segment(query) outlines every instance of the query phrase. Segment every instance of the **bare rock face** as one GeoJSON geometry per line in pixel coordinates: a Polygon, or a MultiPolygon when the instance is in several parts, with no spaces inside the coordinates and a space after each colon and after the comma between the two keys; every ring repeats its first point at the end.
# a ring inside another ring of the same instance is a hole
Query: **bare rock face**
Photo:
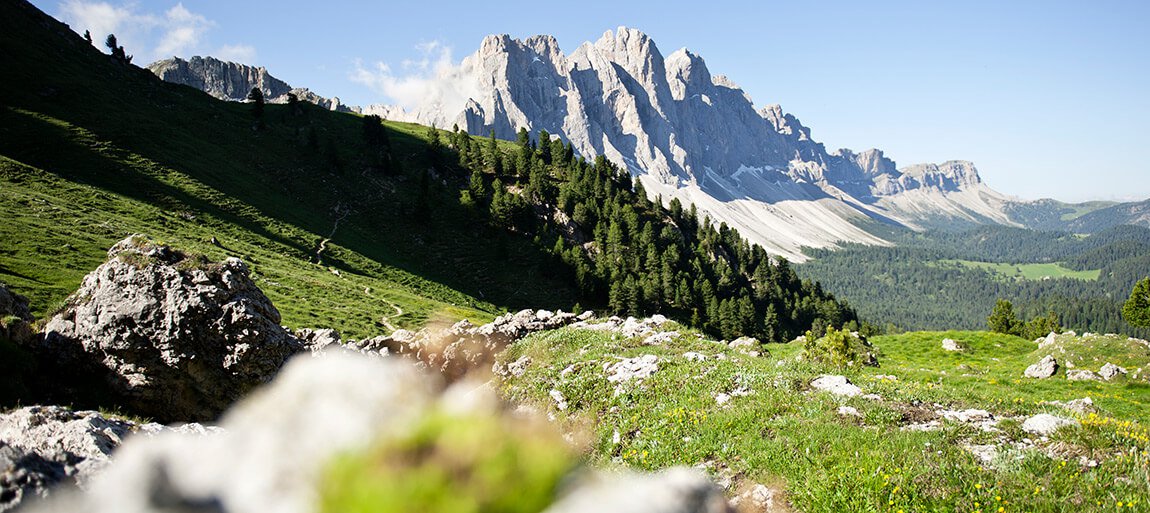
{"type": "Polygon", "coordinates": [[[1024,376],[1028,378],[1041,379],[1049,378],[1056,373],[1058,366],[1055,358],[1051,355],[1047,355],[1038,363],[1028,366],[1024,372],[1024,376]]]}
{"type": "Polygon", "coordinates": [[[13,316],[17,317],[25,321],[32,321],[32,316],[29,309],[29,303],[27,298],[13,292],[8,289],[7,285],[0,283],[0,317],[13,316]]]}
{"type": "Polygon", "coordinates": [[[64,369],[70,366],[99,369],[122,405],[137,413],[165,421],[186,421],[211,419],[252,388],[271,379],[287,359],[304,347],[280,325],[280,314],[249,277],[247,266],[233,257],[221,263],[207,263],[135,235],[115,245],[109,252],[109,260],[84,278],[80,289],[68,299],[68,306],[46,324],[44,337],[34,349],[64,369]]]}
{"type": "Polygon", "coordinates": [[[915,228],[956,221],[1012,223],[1002,209],[1010,199],[983,184],[971,162],[957,161],[900,168],[876,148],[860,152],[843,149],[831,151],[812,138],[811,130],[777,104],[758,109],[747,93],[725,76],[712,74],[703,58],[683,48],[665,55],[650,36],[632,28],[620,27],[565,54],[553,36],[540,35],[521,40],[505,35],[488,35],[474,54],[468,56],[408,111],[397,106],[368,106],[363,109],[392,119],[439,126],[457,125],[472,134],[513,140],[520,126],[535,134],[542,129],[572,144],[577,153],[589,159],[602,155],[640,178],[649,194],[694,204],[716,222],[724,222],[769,251],[803,261],[802,245],[825,247],[842,240],[876,244],[878,238],[857,228],[851,220],[879,217],[915,228]]]}
{"type": "Polygon", "coordinates": [[[230,101],[244,101],[249,93],[254,88],[260,89],[268,103],[287,103],[289,93],[295,95],[298,100],[309,102],[329,110],[344,112],[353,112],[359,110],[343,105],[338,98],[324,98],[305,88],[293,88],[288,84],[274,77],[262,66],[258,67],[206,57],[195,56],[187,60],[176,57],[157,61],[147,66],[148,70],[164,81],[189,86],[205,92],[219,99],[230,101]]]}

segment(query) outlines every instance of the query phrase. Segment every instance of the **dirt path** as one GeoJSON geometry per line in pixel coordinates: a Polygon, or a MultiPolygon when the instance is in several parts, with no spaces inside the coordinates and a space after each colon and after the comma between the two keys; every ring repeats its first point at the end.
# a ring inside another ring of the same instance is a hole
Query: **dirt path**
{"type": "MultiPolygon", "coordinates": [[[[399,305],[383,299],[379,299],[386,303],[395,310],[395,314],[390,316],[386,315],[381,315],[380,319],[380,323],[389,330],[393,332],[399,328],[391,323],[392,319],[399,317],[405,314],[404,310],[399,305]]],[[[372,295],[370,287],[364,289],[364,293],[372,298],[376,297],[372,295]]]]}
{"type": "Polygon", "coordinates": [[[340,222],[348,217],[351,213],[351,208],[342,206],[342,203],[338,203],[332,208],[333,213],[337,216],[334,221],[333,226],[328,236],[319,242],[315,255],[315,264],[323,264],[322,256],[327,247],[327,245],[335,235],[338,229],[340,222]]]}

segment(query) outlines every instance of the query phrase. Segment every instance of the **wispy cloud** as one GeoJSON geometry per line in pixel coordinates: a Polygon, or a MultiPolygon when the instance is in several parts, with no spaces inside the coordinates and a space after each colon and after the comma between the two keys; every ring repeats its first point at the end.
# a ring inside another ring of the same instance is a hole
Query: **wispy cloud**
{"type": "Polygon", "coordinates": [[[257,53],[255,48],[249,45],[224,45],[214,53],[214,56],[222,60],[237,62],[245,64],[254,65],[257,60],[257,53]]]}
{"type": "Polygon", "coordinates": [[[420,107],[435,107],[449,117],[463,110],[468,99],[476,96],[480,90],[474,78],[467,70],[467,62],[458,63],[453,59],[452,48],[438,41],[429,41],[416,46],[418,57],[401,61],[398,72],[385,62],[378,62],[368,65],[360,59],[355,60],[349,79],[354,82],[368,87],[385,97],[385,103],[397,104],[410,112],[420,107]]]}
{"type": "MultiPolygon", "coordinates": [[[[133,2],[112,3],[103,1],[81,0],[67,0],[60,5],[58,17],[79,33],[89,30],[100,47],[107,34],[115,34],[119,42],[129,53],[137,56],[137,63],[144,64],[156,59],[177,56],[185,57],[205,51],[207,35],[216,23],[202,15],[189,10],[180,2],[164,10],[148,10],[133,2]]],[[[228,50],[254,60],[254,48],[242,45],[224,45],[220,51],[228,50]]]]}

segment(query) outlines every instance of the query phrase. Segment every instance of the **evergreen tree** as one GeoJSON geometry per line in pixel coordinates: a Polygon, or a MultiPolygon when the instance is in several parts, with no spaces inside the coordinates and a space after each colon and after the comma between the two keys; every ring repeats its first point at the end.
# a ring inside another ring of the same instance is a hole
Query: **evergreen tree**
{"type": "Polygon", "coordinates": [[[93,39],[89,30],[85,30],[84,34],[83,35],[84,39],[90,44],[93,44],[93,39]]]}
{"type": "Polygon", "coordinates": [[[472,199],[479,204],[485,204],[488,199],[490,192],[488,188],[483,174],[478,166],[474,166],[469,183],[469,191],[472,199]]]}
{"type": "Polygon", "coordinates": [[[424,167],[420,176],[419,189],[414,206],[413,213],[415,220],[422,222],[426,222],[430,220],[430,214],[431,210],[430,203],[430,170],[424,167]]]}
{"type": "Polygon", "coordinates": [[[127,64],[131,62],[132,56],[126,54],[124,47],[118,45],[118,41],[114,34],[109,34],[105,40],[105,44],[109,49],[111,54],[114,59],[122,63],[127,64]]]}
{"type": "Polygon", "coordinates": [[[1138,281],[1132,290],[1131,295],[1122,307],[1122,315],[1125,321],[1132,326],[1139,327],[1150,327],[1150,278],[1144,278],[1138,281]]]}
{"type": "Polygon", "coordinates": [[[1045,336],[1050,333],[1060,333],[1062,329],[1058,321],[1057,315],[1053,312],[1049,312],[1044,316],[1036,317],[1025,323],[1023,327],[1021,337],[1029,339],[1035,339],[1045,336]]]}
{"type": "Polygon", "coordinates": [[[998,299],[990,315],[987,319],[987,323],[990,330],[994,332],[1019,336],[1022,334],[1022,324],[1017,317],[1013,309],[1013,305],[1010,301],[1003,299],[998,299]]]}
{"type": "Polygon", "coordinates": [[[247,100],[252,101],[252,107],[251,111],[254,117],[262,123],[265,103],[265,98],[263,92],[257,87],[253,87],[247,96],[247,100]]]}

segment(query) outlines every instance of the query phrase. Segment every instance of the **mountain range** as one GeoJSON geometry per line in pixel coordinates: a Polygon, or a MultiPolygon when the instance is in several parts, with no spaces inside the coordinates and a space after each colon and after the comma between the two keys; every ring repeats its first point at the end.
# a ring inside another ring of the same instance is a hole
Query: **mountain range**
{"type": "MultiPolygon", "coordinates": [[[[1028,202],[1002,194],[982,181],[973,163],[960,160],[900,167],[881,150],[828,150],[798,118],[774,104],[757,109],[751,98],[726,76],[712,74],[701,57],[683,48],[664,57],[653,39],[636,29],[621,27],[565,55],[553,36],[536,36],[521,40],[505,35],[486,36],[477,52],[465,58],[444,88],[464,93],[468,101],[460,106],[433,99],[410,110],[388,104],[344,109],[396,120],[444,127],[455,125],[472,134],[514,139],[520,127],[534,134],[542,130],[571,144],[579,155],[590,158],[601,154],[637,176],[650,196],[694,204],[711,219],[729,225],[770,252],[800,261],[807,259],[802,248],[831,248],[842,242],[888,245],[883,235],[892,226],[919,230],[993,224],[1073,231],[1095,231],[1119,224],[1150,224],[1150,203],[1118,204],[1099,202],[1068,204],[1050,200],[1028,202]]],[[[283,96],[290,87],[257,68],[198,57],[187,61],[171,58],[148,67],[162,79],[194,86],[221,98],[239,99],[236,94],[260,86],[270,99],[283,96]]],[[[309,100],[334,109],[339,100],[309,100]]]]}

